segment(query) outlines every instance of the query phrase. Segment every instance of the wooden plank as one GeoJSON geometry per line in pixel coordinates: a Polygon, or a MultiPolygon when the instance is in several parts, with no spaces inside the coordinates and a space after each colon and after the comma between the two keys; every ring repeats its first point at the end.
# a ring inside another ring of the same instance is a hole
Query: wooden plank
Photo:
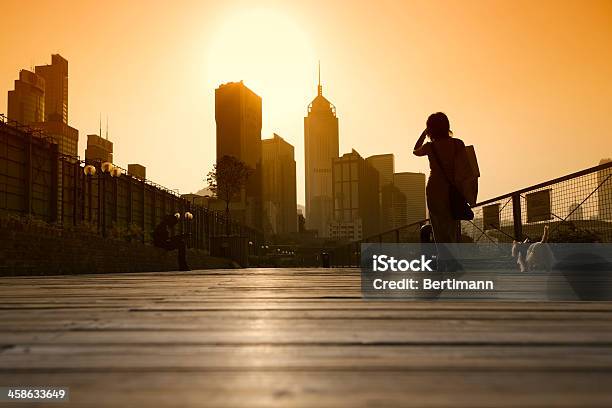
{"type": "Polygon", "coordinates": [[[315,346],[253,345],[235,346],[225,345],[211,346],[170,344],[166,346],[127,343],[107,345],[94,344],[42,345],[27,345],[10,348],[0,354],[0,371],[7,372],[40,370],[79,371],[129,370],[134,371],[200,370],[204,371],[225,370],[310,370],[341,371],[364,370],[372,371],[499,370],[524,372],[529,371],[556,371],[561,370],[607,372],[612,374],[612,346],[603,347],[599,346],[580,347],[560,345],[555,347],[531,345],[499,346],[458,346],[454,344],[446,346],[379,346],[335,345],[315,346]]]}
{"type": "Polygon", "coordinates": [[[609,407],[612,402],[609,390],[612,374],[572,373],[560,372],[546,373],[528,372],[518,376],[516,372],[498,372],[493,375],[489,372],[468,371],[460,372],[390,372],[360,371],[346,372],[240,371],[221,372],[182,372],[178,371],[146,373],[122,372],[91,373],[83,372],[67,373],[48,371],[37,374],[21,373],[10,375],[0,373],[0,382],[4,384],[17,383],[48,384],[71,387],[71,407],[251,407],[368,407],[377,406],[464,407],[503,407],[514,408],[518,406],[535,407],[609,407]]]}
{"type": "MultiPolygon", "coordinates": [[[[72,406],[157,406],[162,407],[217,406],[367,406],[392,405],[447,406],[610,406],[612,402],[612,302],[371,301],[361,299],[359,272],[353,269],[326,270],[308,269],[250,269],[138,274],[0,278],[0,384],[52,384],[72,386],[72,406]]],[[[503,279],[521,285],[528,283],[525,275],[511,273],[503,279]]]]}
{"type": "Polygon", "coordinates": [[[0,312],[0,330],[46,330],[73,325],[83,325],[97,321],[109,320],[115,322],[136,322],[140,323],[170,321],[174,324],[184,323],[194,326],[204,326],[210,321],[226,321],[231,318],[236,324],[242,324],[243,320],[265,319],[270,320],[335,320],[339,319],[352,320],[368,320],[373,319],[399,321],[398,324],[410,324],[414,321],[428,320],[437,321],[442,325],[447,321],[477,321],[481,320],[518,321],[595,321],[603,323],[612,321],[612,314],[601,311],[507,311],[485,310],[480,311],[424,310],[334,309],[330,310],[308,309],[245,309],[241,310],[209,309],[192,310],[188,309],[170,309],[108,310],[55,309],[31,309],[25,310],[0,312]]]}

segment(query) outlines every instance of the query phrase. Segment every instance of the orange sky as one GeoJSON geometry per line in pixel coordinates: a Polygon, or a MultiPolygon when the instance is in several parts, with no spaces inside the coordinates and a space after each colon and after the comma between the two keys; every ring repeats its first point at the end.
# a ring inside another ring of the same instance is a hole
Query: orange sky
{"type": "Polygon", "coordinates": [[[429,113],[440,110],[448,113],[455,135],[476,146],[482,174],[480,199],[486,198],[596,164],[600,158],[612,156],[612,1],[417,1],[310,1],[306,2],[248,1],[30,1],[3,0],[0,30],[0,112],[6,112],[6,92],[11,89],[20,69],[50,62],[50,53],[59,53],[70,61],[69,123],[80,130],[80,153],[83,157],[87,133],[97,133],[99,113],[110,118],[110,137],[115,144],[115,162],[124,167],[133,161],[146,165],[148,178],[184,193],[199,190],[215,155],[214,88],[221,82],[241,79],[263,98],[263,138],[275,131],[295,146],[298,171],[298,202],[303,203],[303,118],[308,104],[316,93],[316,61],[321,58],[324,94],[338,107],[341,153],[356,148],[363,156],[391,152],[396,154],[396,171],[427,171],[427,160],[412,157],[411,148],[429,113]]]}

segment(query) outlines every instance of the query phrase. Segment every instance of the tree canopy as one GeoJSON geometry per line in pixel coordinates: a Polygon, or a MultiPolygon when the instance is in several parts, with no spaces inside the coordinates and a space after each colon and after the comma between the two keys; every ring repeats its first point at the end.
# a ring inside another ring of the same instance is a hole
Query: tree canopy
{"type": "Polygon", "coordinates": [[[242,188],[246,185],[248,179],[252,172],[251,168],[243,162],[232,156],[225,155],[214,165],[212,170],[208,174],[206,180],[212,193],[218,198],[226,203],[226,211],[229,212],[229,206],[231,201],[236,195],[240,193],[242,188]]]}

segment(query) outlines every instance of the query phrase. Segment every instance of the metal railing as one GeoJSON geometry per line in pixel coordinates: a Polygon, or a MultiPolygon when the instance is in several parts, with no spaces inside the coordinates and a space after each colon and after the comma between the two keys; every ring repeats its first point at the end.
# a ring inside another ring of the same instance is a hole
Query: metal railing
{"type": "MultiPolygon", "coordinates": [[[[549,235],[552,242],[612,242],[612,162],[608,162],[480,202],[472,207],[475,215],[474,220],[461,222],[462,242],[506,242],[519,241],[528,238],[535,241],[541,238],[545,225],[549,226],[550,231],[549,235]]],[[[427,219],[378,234],[335,248],[333,252],[334,263],[339,266],[359,266],[360,243],[407,243],[420,242],[420,227],[427,223],[427,219]]]]}
{"type": "Polygon", "coordinates": [[[0,125],[4,125],[12,128],[22,132],[27,135],[43,140],[48,143],[55,143],[55,140],[50,136],[44,133],[42,130],[30,127],[14,120],[10,119],[5,115],[0,113],[0,125]]]}
{"type": "Polygon", "coordinates": [[[186,221],[184,217],[178,227],[180,233],[187,233],[189,247],[210,250],[212,238],[229,234],[244,237],[254,249],[264,240],[260,232],[225,217],[224,214],[196,205],[183,198],[175,191],[148,180],[133,177],[124,169],[113,175],[102,171],[101,162],[85,162],[76,157],[61,155],[53,138],[39,131],[7,119],[4,115],[0,115],[0,214],[37,219],[59,228],[81,230],[102,235],[151,243],[153,230],[165,215],[179,212],[182,216],[188,211],[192,213],[194,219],[186,221]],[[84,168],[87,164],[96,167],[95,175],[85,175],[84,168]]]}

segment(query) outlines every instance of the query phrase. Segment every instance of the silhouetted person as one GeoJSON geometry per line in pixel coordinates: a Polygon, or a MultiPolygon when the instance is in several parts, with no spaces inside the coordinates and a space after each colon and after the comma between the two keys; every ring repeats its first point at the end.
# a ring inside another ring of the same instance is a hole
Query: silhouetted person
{"type": "Polygon", "coordinates": [[[415,144],[413,153],[417,156],[428,156],[430,167],[430,174],[426,188],[427,203],[434,237],[438,252],[438,265],[445,269],[454,270],[457,266],[449,248],[460,241],[460,221],[452,217],[450,201],[450,186],[449,181],[454,181],[455,164],[458,154],[465,151],[465,144],[459,139],[453,138],[448,117],[441,111],[428,116],[425,129],[415,144]],[[431,140],[424,143],[427,136],[431,140]]]}
{"type": "Polygon", "coordinates": [[[166,215],[156,227],[153,233],[153,241],[155,246],[169,251],[177,249],[178,251],[178,260],[179,270],[184,271],[190,270],[187,264],[186,257],[186,244],[183,235],[170,236],[170,230],[177,224],[180,217],[179,213],[174,215],[166,215]]]}

